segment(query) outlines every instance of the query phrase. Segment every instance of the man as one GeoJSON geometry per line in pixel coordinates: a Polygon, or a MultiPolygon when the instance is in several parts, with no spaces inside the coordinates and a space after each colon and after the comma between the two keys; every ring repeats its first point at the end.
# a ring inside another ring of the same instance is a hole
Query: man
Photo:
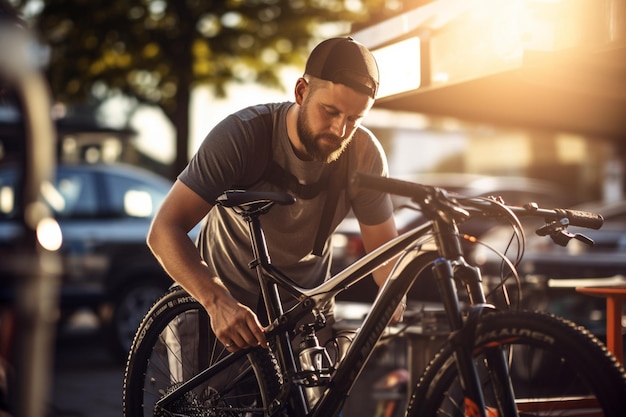
{"type": "MultiPolygon", "coordinates": [[[[354,189],[348,182],[351,173],[357,171],[387,176],[385,155],[375,137],[360,124],[373,105],[379,81],[377,64],[369,51],[351,38],[333,38],[320,43],[309,56],[304,74],[295,84],[295,103],[276,103],[249,107],[227,117],[212,130],[186,168],[180,175],[156,215],[147,239],[148,245],[169,275],[199,301],[209,314],[213,330],[219,340],[231,351],[259,345],[266,347],[266,339],[256,311],[260,297],[256,273],[248,267],[251,257],[247,226],[232,210],[213,205],[215,199],[227,189],[275,190],[287,191],[296,195],[296,204],[289,206],[276,206],[261,219],[273,264],[304,287],[319,285],[329,274],[331,255],[329,234],[352,208],[359,222],[366,251],[372,250],[397,235],[390,200],[386,194],[354,189]],[[197,248],[188,237],[187,232],[205,217],[197,248]],[[330,214],[324,207],[332,186],[340,186],[337,201],[330,201],[330,214]],[[332,220],[327,233],[320,227],[325,216],[332,220]]],[[[389,270],[379,270],[375,275],[376,282],[381,286],[389,270]]]]}

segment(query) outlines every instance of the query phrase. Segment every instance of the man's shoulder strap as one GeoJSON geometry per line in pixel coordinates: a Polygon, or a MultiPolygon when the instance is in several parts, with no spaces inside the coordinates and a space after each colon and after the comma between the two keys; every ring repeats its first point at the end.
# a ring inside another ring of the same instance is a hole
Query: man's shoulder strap
{"type": "Polygon", "coordinates": [[[341,190],[347,186],[348,176],[348,157],[347,152],[343,152],[339,159],[332,164],[335,165],[333,173],[327,178],[332,178],[329,185],[326,199],[320,220],[312,253],[317,256],[321,256],[325,243],[330,235],[332,223],[341,190]]]}
{"type": "Polygon", "coordinates": [[[259,180],[264,180],[292,193],[297,197],[303,199],[312,199],[325,189],[327,194],[316,236],[312,254],[321,256],[326,240],[330,234],[333,219],[341,190],[346,187],[348,178],[348,154],[347,150],[334,162],[330,164],[327,175],[323,175],[318,182],[311,184],[301,184],[295,176],[277,163],[273,158],[273,120],[271,112],[262,113],[266,130],[265,139],[268,153],[268,161],[265,169],[259,180]]]}

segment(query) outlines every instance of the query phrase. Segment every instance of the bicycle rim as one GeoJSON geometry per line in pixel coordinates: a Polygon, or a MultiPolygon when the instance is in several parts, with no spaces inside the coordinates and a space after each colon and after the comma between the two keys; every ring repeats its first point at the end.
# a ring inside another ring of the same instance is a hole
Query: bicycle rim
{"type": "MultiPolygon", "coordinates": [[[[494,383],[485,359],[485,353],[490,349],[502,349],[509,361],[510,373],[517,409],[520,416],[626,416],[626,378],[623,371],[598,340],[587,331],[565,320],[541,313],[504,312],[485,315],[477,328],[473,355],[481,383],[489,416],[506,416],[498,407],[497,389],[502,385],[494,383]]],[[[473,405],[465,401],[451,347],[446,345],[429,365],[413,394],[409,406],[408,416],[417,417],[433,416],[458,417],[474,415],[470,409],[473,405]]]]}
{"type": "Polygon", "coordinates": [[[125,374],[123,394],[123,408],[125,417],[150,416],[247,416],[264,416],[266,405],[277,391],[279,385],[277,368],[268,351],[260,349],[242,358],[187,392],[166,407],[156,407],[157,401],[180,386],[201,371],[227,356],[228,352],[212,333],[208,316],[200,304],[181,289],[175,289],[160,299],[145,317],[133,343],[125,374]]]}

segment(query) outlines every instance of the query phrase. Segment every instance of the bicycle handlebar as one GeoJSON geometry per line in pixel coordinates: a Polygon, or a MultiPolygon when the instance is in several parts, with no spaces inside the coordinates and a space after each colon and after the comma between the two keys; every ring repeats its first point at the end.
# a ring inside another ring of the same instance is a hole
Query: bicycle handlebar
{"type": "MultiPolygon", "coordinates": [[[[397,179],[356,172],[352,179],[352,184],[356,186],[410,198],[420,205],[432,204],[443,198],[447,206],[452,205],[462,209],[467,209],[467,207],[459,204],[459,200],[472,201],[472,207],[477,209],[483,214],[487,213],[486,199],[466,197],[459,195],[451,198],[445,189],[397,179]]],[[[605,220],[600,214],[578,210],[557,208],[553,209],[540,208],[530,204],[523,207],[509,205],[503,204],[512,212],[519,216],[526,216],[543,217],[547,219],[567,219],[570,225],[593,229],[599,229],[605,220]]]]}
{"type": "Polygon", "coordinates": [[[352,184],[358,187],[365,188],[387,193],[411,198],[414,200],[423,200],[436,193],[436,187],[397,179],[356,172],[352,178],[352,184]]]}

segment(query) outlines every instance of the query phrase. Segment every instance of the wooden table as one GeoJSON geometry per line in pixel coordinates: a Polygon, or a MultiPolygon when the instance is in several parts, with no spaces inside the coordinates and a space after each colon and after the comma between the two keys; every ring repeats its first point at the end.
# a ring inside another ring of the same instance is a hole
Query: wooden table
{"type": "Polygon", "coordinates": [[[594,287],[579,287],[575,290],[581,293],[606,298],[606,327],[607,347],[614,355],[621,364],[623,364],[623,350],[622,327],[622,304],[626,297],[626,285],[618,285],[620,286],[594,287]]]}

